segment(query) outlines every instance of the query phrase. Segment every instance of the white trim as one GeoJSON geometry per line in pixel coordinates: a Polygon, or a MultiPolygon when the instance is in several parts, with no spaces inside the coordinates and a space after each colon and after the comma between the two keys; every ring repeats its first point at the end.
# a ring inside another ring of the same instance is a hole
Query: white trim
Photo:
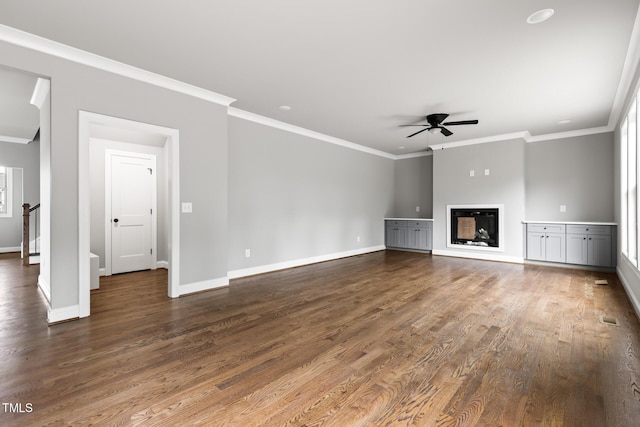
{"type": "Polygon", "coordinates": [[[16,143],[21,144],[27,144],[31,142],[32,141],[31,139],[16,137],[8,136],[4,135],[0,135],[0,142],[16,143]]]}
{"type": "Polygon", "coordinates": [[[622,71],[608,121],[608,127],[613,129],[618,123],[625,105],[626,98],[631,93],[635,94],[638,90],[638,86],[640,81],[635,83],[635,88],[631,90],[635,73],[640,63],[640,8],[636,14],[635,20],[629,43],[626,54],[622,71]]]}
{"type": "Polygon", "coordinates": [[[0,253],[6,253],[21,252],[22,247],[4,247],[0,248],[0,253]]]}
{"type": "Polygon", "coordinates": [[[464,146],[472,145],[495,142],[516,139],[526,139],[531,135],[526,131],[511,133],[486,137],[457,141],[447,143],[433,144],[429,146],[433,151],[464,146]]]}
{"type": "Polygon", "coordinates": [[[106,269],[104,268],[99,268],[98,270],[98,274],[100,277],[105,276],[106,276],[106,269]]]}
{"type": "Polygon", "coordinates": [[[504,252],[504,224],[505,210],[503,204],[470,204],[466,205],[446,205],[446,239],[447,247],[451,249],[473,250],[475,251],[504,252]],[[499,209],[499,215],[498,222],[499,220],[498,247],[491,247],[454,244],[451,243],[451,209],[499,209]]]}
{"type": "Polygon", "coordinates": [[[227,106],[236,100],[236,99],[152,72],[139,68],[79,49],[57,42],[26,32],[4,25],[0,25],[0,40],[12,44],[98,69],[184,94],[222,105],[227,106]]]}
{"type": "Polygon", "coordinates": [[[50,87],[50,79],[38,78],[35,86],[30,100],[30,104],[35,105],[40,111],[49,93],[50,87]]]}
{"type": "MultiPolygon", "coordinates": [[[[104,198],[105,213],[105,271],[106,275],[112,275],[112,224],[110,220],[112,205],[111,193],[112,173],[112,160],[113,156],[140,158],[151,162],[154,175],[152,175],[152,193],[150,202],[152,207],[151,220],[151,256],[149,268],[156,269],[157,251],[157,215],[158,211],[157,198],[157,155],[131,151],[116,150],[107,148],[105,151],[105,187],[104,198]]],[[[139,144],[129,144],[133,146],[139,144]]]]}
{"type": "Polygon", "coordinates": [[[524,258],[520,257],[501,255],[493,253],[470,253],[447,250],[435,250],[435,248],[432,252],[433,255],[445,256],[463,258],[484,260],[489,261],[493,261],[513,263],[522,264],[524,263],[524,258]]]}
{"type": "Polygon", "coordinates": [[[589,128],[546,134],[536,136],[532,136],[528,135],[524,140],[528,143],[532,143],[544,141],[562,139],[583,136],[592,135],[610,132],[613,132],[614,127],[606,126],[599,127],[589,128]]]}
{"type": "Polygon", "coordinates": [[[181,285],[179,290],[181,295],[191,294],[192,293],[215,289],[217,288],[229,286],[229,277],[223,277],[221,278],[214,279],[182,285],[181,285]]]}
{"type": "Polygon", "coordinates": [[[271,127],[319,140],[344,147],[386,158],[391,159],[397,159],[395,155],[351,142],[297,126],[256,114],[232,107],[228,107],[228,115],[234,117],[257,123],[271,127]]]}
{"type": "MultiPolygon", "coordinates": [[[[628,278],[624,276],[620,266],[617,266],[616,271],[618,276],[633,307],[637,315],[640,319],[640,302],[637,296],[633,291],[628,278]]],[[[636,281],[640,283],[640,273],[637,268],[627,261],[626,262],[630,264],[627,268],[632,272],[636,281]]],[[[625,260],[625,257],[620,257],[624,260],[625,260]]]]}
{"type": "Polygon", "coordinates": [[[161,260],[156,262],[156,268],[165,269],[169,269],[169,264],[167,261],[161,260]]]}
{"type": "Polygon", "coordinates": [[[394,159],[395,160],[399,160],[415,158],[422,157],[431,156],[433,155],[433,151],[421,151],[423,152],[409,153],[410,154],[396,155],[394,159]]]}
{"type": "Polygon", "coordinates": [[[49,304],[50,305],[51,298],[50,295],[50,288],[48,284],[45,280],[41,274],[40,276],[39,274],[37,283],[39,288],[49,304]]]}
{"type": "MultiPolygon", "coordinates": [[[[168,199],[169,203],[168,217],[170,230],[168,234],[169,258],[170,267],[168,282],[168,295],[173,298],[179,296],[180,264],[180,221],[179,210],[180,206],[179,153],[179,130],[79,110],[79,127],[78,150],[78,207],[79,211],[78,230],[78,254],[90,254],[90,227],[89,146],[91,135],[91,125],[96,124],[105,126],[163,135],[167,137],[165,145],[169,153],[168,160],[169,167],[167,172],[170,184],[168,199]]],[[[78,256],[78,285],[79,317],[86,317],[90,315],[90,279],[89,256],[78,256]]]]}
{"type": "Polygon", "coordinates": [[[63,321],[75,319],[80,317],[80,310],[79,305],[70,306],[56,309],[49,308],[48,313],[47,319],[49,324],[55,323],[63,321]]]}
{"type": "Polygon", "coordinates": [[[232,279],[270,272],[307,265],[322,262],[343,258],[354,256],[377,251],[386,250],[384,245],[377,246],[353,250],[330,254],[306,258],[259,266],[235,270],[228,272],[228,277],[232,279]]]}

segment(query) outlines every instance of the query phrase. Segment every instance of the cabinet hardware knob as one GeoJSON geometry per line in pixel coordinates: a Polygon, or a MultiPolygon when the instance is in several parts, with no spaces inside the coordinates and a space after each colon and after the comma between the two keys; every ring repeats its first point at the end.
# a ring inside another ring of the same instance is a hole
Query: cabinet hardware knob
{"type": "Polygon", "coordinates": [[[586,228],[586,231],[589,231],[589,228],[586,228]]]}
{"type": "Polygon", "coordinates": [[[583,237],[583,240],[586,240],[586,237],[583,237]]]}

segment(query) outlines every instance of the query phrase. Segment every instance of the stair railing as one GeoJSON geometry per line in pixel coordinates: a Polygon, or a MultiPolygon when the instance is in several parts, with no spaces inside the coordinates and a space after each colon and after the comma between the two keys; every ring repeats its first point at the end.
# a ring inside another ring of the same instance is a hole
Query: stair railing
{"type": "Polygon", "coordinates": [[[39,203],[32,207],[26,202],[23,206],[23,228],[22,251],[23,256],[22,259],[22,265],[29,266],[30,256],[39,255],[39,228],[40,216],[39,212],[40,205],[39,203]],[[34,245],[33,246],[33,252],[31,249],[31,236],[33,236],[34,245]]]}

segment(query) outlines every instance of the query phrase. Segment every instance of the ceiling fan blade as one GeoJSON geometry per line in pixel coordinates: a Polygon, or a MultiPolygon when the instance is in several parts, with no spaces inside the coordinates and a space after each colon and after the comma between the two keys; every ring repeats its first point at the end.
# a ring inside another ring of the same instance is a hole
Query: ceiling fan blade
{"type": "Polygon", "coordinates": [[[417,126],[431,126],[428,124],[408,124],[404,125],[399,125],[399,127],[417,126]]]}
{"type": "Polygon", "coordinates": [[[455,121],[444,123],[441,124],[443,125],[449,126],[454,125],[465,125],[478,124],[478,120],[467,120],[463,121],[455,121]]]}
{"type": "Polygon", "coordinates": [[[443,127],[439,127],[441,131],[442,134],[446,137],[447,137],[453,134],[452,132],[447,129],[443,127]]]}
{"type": "Polygon", "coordinates": [[[408,138],[412,137],[420,133],[428,130],[430,128],[427,128],[420,130],[406,137],[408,138]]]}

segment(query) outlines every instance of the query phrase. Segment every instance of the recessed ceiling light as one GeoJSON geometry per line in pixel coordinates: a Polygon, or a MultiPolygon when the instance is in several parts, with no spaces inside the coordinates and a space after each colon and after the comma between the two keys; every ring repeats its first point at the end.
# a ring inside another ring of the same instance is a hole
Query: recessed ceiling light
{"type": "Polygon", "coordinates": [[[291,107],[287,105],[282,105],[278,107],[279,110],[284,111],[290,111],[291,109],[291,107]]]}
{"type": "Polygon", "coordinates": [[[543,22],[547,20],[553,16],[555,10],[551,9],[543,9],[538,11],[537,11],[530,15],[527,19],[527,23],[532,24],[537,24],[543,22]]]}
{"type": "Polygon", "coordinates": [[[562,120],[557,123],[561,125],[563,124],[567,124],[571,122],[571,120],[567,119],[563,120],[562,120]]]}
{"type": "Polygon", "coordinates": [[[405,147],[403,146],[399,146],[398,149],[405,149],[405,147]]]}

